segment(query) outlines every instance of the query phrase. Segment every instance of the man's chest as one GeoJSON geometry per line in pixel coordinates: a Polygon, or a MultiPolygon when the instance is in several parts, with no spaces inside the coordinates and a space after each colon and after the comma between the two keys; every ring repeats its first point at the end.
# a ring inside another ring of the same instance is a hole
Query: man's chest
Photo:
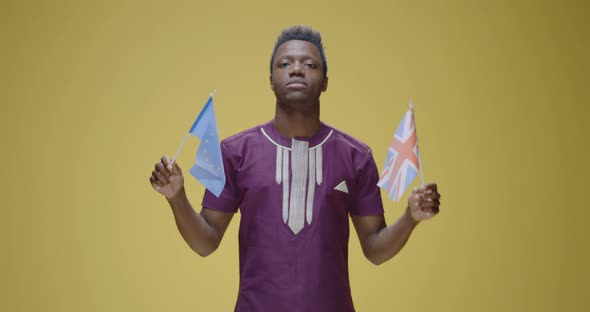
{"type": "Polygon", "coordinates": [[[263,216],[275,220],[279,220],[286,225],[295,236],[306,227],[313,225],[315,221],[326,219],[341,222],[347,222],[347,215],[355,190],[355,167],[350,157],[341,149],[332,145],[327,145],[311,147],[304,141],[293,140],[293,145],[289,148],[272,144],[261,144],[249,149],[242,155],[236,175],[236,180],[239,191],[242,196],[242,214],[263,216]]]}

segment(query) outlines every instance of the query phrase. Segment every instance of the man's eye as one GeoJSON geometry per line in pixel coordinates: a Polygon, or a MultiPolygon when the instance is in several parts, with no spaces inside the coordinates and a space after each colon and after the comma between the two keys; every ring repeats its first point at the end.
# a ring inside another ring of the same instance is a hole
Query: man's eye
{"type": "Polygon", "coordinates": [[[284,68],[288,66],[288,63],[284,62],[282,63],[280,63],[279,66],[280,68],[284,68]]]}
{"type": "Polygon", "coordinates": [[[306,66],[312,69],[314,69],[317,67],[315,65],[311,63],[304,64],[306,65],[306,66]]]}

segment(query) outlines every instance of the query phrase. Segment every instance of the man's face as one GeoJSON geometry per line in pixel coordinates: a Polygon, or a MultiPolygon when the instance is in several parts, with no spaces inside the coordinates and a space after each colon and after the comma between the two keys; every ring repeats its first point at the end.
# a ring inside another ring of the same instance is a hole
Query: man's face
{"type": "Polygon", "coordinates": [[[284,103],[304,102],[315,103],[319,98],[321,93],[327,89],[327,83],[328,79],[324,77],[324,69],[319,50],[313,43],[301,40],[291,40],[284,43],[276,50],[270,78],[271,86],[278,100],[284,103]]]}

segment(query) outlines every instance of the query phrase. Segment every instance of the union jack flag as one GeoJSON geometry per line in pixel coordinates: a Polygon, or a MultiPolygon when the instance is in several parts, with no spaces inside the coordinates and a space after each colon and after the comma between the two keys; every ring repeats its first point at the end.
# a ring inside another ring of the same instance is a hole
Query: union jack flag
{"type": "Polygon", "coordinates": [[[413,110],[413,105],[410,103],[410,108],[406,113],[396,131],[389,147],[385,166],[377,185],[386,190],[389,196],[394,202],[398,202],[401,198],[404,192],[417,175],[420,169],[420,162],[413,110]]]}

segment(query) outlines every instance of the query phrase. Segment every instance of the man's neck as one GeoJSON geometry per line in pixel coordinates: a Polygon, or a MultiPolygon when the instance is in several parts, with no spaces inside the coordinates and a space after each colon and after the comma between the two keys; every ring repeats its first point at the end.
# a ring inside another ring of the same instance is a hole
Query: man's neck
{"type": "Polygon", "coordinates": [[[318,104],[314,110],[304,112],[295,110],[287,111],[281,108],[277,103],[274,121],[274,126],[281,135],[291,138],[296,137],[311,137],[319,132],[321,124],[319,116],[319,106],[318,104]]]}

